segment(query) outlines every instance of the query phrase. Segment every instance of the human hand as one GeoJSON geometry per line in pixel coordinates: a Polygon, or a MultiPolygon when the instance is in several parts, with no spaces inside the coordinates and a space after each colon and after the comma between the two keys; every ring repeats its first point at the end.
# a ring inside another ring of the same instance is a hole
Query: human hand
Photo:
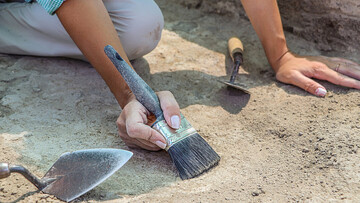
{"type": "Polygon", "coordinates": [[[314,95],[324,97],[327,92],[323,86],[311,79],[314,78],[322,80],[326,80],[332,83],[343,86],[360,89],[360,65],[352,61],[340,58],[333,58],[322,56],[295,56],[288,51],[279,61],[275,67],[273,67],[276,73],[276,77],[279,81],[297,86],[314,95]]]}
{"type": "MultiPolygon", "coordinates": [[[[120,136],[127,146],[131,147],[138,148],[138,147],[153,151],[157,151],[166,147],[166,141],[164,137],[157,131],[151,128],[150,125],[156,120],[155,116],[148,111],[142,104],[135,99],[132,99],[123,109],[117,121],[118,131],[120,136]]],[[[178,129],[180,126],[180,108],[171,92],[167,91],[163,91],[157,93],[164,116],[167,123],[171,128],[178,129]]]]}

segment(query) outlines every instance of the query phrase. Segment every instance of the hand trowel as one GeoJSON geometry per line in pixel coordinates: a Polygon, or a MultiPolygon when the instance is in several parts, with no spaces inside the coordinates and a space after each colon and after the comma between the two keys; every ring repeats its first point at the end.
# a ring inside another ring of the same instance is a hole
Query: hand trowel
{"type": "Polygon", "coordinates": [[[19,173],[22,175],[39,189],[45,193],[53,195],[62,200],[69,202],[91,190],[113,174],[125,164],[132,157],[132,152],[124,150],[107,148],[101,149],[88,149],[65,153],[56,161],[43,178],[39,179],[28,171],[27,169],[21,166],[15,166],[17,165],[10,166],[6,163],[0,163],[0,179],[8,177],[12,173],[19,173]]]}
{"type": "Polygon", "coordinates": [[[235,82],[236,77],[239,71],[239,67],[242,65],[243,61],[243,45],[239,38],[233,37],[229,39],[228,43],[228,47],[229,51],[233,64],[232,75],[231,73],[230,81],[218,81],[225,84],[233,88],[235,88],[243,91],[249,94],[250,94],[249,90],[241,84],[235,82]]]}

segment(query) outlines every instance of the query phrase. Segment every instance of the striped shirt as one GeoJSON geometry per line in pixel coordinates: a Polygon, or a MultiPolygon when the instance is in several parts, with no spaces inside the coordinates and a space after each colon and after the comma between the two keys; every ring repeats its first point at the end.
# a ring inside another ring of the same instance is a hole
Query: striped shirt
{"type": "MultiPolygon", "coordinates": [[[[36,2],[40,4],[49,14],[54,15],[55,11],[60,7],[65,0],[36,0],[36,2]]],[[[33,1],[34,0],[24,0],[29,3],[33,1]]]]}

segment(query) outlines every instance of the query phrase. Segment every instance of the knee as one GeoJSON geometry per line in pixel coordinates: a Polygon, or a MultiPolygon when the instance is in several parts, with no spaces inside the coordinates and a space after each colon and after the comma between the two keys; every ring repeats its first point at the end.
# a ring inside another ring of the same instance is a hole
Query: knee
{"type": "Polygon", "coordinates": [[[126,1],[118,1],[121,8],[117,9],[117,12],[110,13],[115,26],[125,51],[127,54],[129,59],[133,59],[141,57],[152,51],[156,47],[160,40],[162,31],[164,24],[164,19],[162,13],[160,9],[154,1],[150,0],[130,0],[126,1]]]}

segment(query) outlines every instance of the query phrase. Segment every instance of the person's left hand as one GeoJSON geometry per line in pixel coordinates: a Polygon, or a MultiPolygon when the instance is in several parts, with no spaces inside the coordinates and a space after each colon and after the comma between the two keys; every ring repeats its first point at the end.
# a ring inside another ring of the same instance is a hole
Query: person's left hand
{"type": "Polygon", "coordinates": [[[326,80],[332,83],[343,86],[360,89],[360,65],[352,61],[340,58],[333,58],[322,56],[296,56],[288,52],[281,59],[274,68],[277,80],[285,83],[292,84],[301,88],[308,92],[317,96],[324,97],[327,92],[323,86],[311,79],[314,78],[322,80],[326,80]]]}

